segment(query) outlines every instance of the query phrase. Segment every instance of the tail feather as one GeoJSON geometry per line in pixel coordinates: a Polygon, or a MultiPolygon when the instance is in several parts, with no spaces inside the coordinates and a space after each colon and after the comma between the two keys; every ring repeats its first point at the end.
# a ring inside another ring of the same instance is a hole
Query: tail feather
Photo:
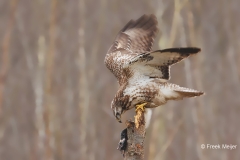
{"type": "Polygon", "coordinates": [[[163,94],[164,94],[168,101],[169,100],[175,100],[182,99],[186,97],[193,97],[200,96],[204,94],[204,92],[198,91],[193,89],[177,86],[179,85],[168,83],[167,83],[163,86],[165,87],[161,87],[161,90],[163,94]]]}
{"type": "Polygon", "coordinates": [[[174,91],[179,94],[183,97],[194,97],[199,96],[204,94],[204,92],[197,91],[191,92],[193,91],[174,91]]]}

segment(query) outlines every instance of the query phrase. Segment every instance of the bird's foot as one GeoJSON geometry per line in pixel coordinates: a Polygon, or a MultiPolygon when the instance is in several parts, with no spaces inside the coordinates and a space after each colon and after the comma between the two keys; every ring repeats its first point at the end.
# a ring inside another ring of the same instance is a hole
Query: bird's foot
{"type": "Polygon", "coordinates": [[[138,105],[136,105],[136,107],[135,111],[139,110],[140,108],[144,113],[145,109],[145,105],[148,104],[146,102],[138,105]]]}

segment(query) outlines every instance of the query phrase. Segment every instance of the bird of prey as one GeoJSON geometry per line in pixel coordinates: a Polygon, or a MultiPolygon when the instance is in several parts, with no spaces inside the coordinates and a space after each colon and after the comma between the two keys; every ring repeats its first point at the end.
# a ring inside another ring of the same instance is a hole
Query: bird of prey
{"type": "Polygon", "coordinates": [[[117,120],[121,123],[121,115],[125,112],[135,107],[154,108],[163,105],[169,100],[178,100],[187,97],[193,97],[202,95],[203,92],[187,88],[181,87],[178,85],[169,83],[170,75],[170,66],[177,63],[191,55],[198,53],[201,49],[192,47],[184,48],[172,48],[152,51],[152,47],[154,39],[158,30],[157,24],[158,24],[156,17],[153,15],[144,15],[136,20],[130,20],[119,32],[114,42],[109,49],[104,60],[105,64],[110,71],[114,74],[118,81],[120,86],[111,104],[111,106],[113,113],[117,120]]]}

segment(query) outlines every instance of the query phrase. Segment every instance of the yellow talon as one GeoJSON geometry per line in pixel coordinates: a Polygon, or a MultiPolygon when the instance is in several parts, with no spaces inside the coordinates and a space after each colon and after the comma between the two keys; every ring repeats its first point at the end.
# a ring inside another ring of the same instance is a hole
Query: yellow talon
{"type": "Polygon", "coordinates": [[[145,107],[144,106],[148,103],[141,103],[143,104],[136,105],[136,107],[135,111],[138,111],[136,110],[141,109],[144,113],[145,107]]]}

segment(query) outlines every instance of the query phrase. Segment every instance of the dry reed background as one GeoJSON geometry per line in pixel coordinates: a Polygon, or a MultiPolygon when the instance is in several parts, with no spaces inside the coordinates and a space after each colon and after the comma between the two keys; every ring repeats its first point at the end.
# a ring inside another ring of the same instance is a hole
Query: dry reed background
{"type": "MultiPolygon", "coordinates": [[[[194,99],[187,99],[176,102],[170,102],[164,106],[155,109],[150,127],[147,131],[145,157],[149,160],[236,160],[240,159],[240,65],[240,19],[239,0],[221,0],[215,1],[203,0],[199,1],[187,0],[154,0],[150,1],[136,0],[129,1],[109,0],[68,0],[0,0],[0,7],[0,156],[0,160],[111,160],[122,159],[120,153],[116,150],[120,132],[124,127],[115,120],[110,109],[110,103],[118,87],[117,81],[104,65],[104,57],[117,32],[131,19],[135,19],[144,14],[154,13],[158,19],[161,32],[155,42],[154,49],[172,47],[196,46],[202,48],[201,53],[173,67],[171,82],[205,91],[207,95],[194,99]],[[233,144],[238,145],[236,150],[219,150],[201,149],[200,144],[233,144]]],[[[129,118],[130,114],[125,114],[124,119],[129,118]]]]}

